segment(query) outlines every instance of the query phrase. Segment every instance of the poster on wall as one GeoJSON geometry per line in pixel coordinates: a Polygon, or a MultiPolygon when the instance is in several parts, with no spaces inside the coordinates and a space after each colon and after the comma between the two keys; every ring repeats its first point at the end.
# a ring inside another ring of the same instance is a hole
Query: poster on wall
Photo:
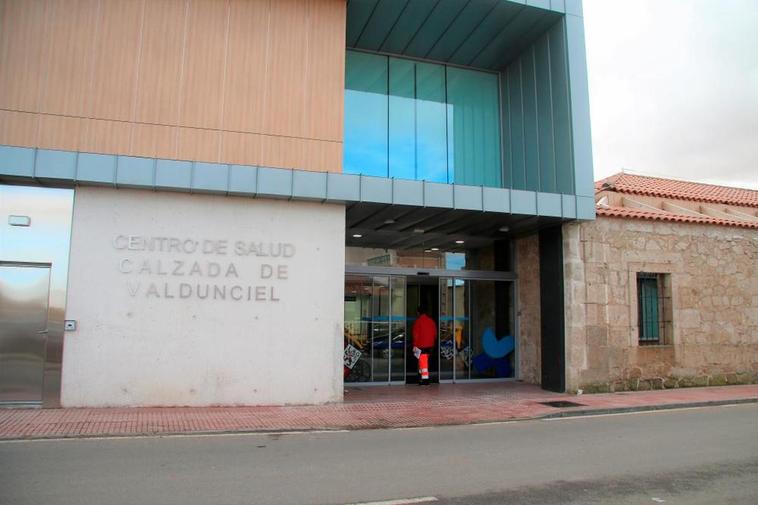
{"type": "Polygon", "coordinates": [[[344,350],[344,366],[347,368],[352,370],[362,353],[362,352],[352,345],[348,344],[344,350]]]}

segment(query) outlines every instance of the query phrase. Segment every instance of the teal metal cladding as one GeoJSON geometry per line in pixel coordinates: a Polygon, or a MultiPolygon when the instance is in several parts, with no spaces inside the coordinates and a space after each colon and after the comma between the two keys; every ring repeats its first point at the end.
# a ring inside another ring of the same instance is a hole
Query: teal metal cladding
{"type": "Polygon", "coordinates": [[[502,179],[499,88],[498,74],[348,50],[346,60],[344,172],[349,173],[435,182],[502,187],[502,179]]]}
{"type": "Polygon", "coordinates": [[[508,66],[502,74],[503,134],[504,155],[503,166],[504,185],[511,188],[550,193],[575,194],[574,172],[575,174],[572,133],[565,23],[561,21],[557,23],[508,66]]]}

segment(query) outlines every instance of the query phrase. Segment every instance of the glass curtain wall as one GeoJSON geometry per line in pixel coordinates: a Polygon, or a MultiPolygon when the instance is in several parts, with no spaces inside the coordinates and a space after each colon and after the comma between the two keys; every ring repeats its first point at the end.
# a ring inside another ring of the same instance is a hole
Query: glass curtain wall
{"type": "Polygon", "coordinates": [[[441,307],[443,296],[446,301],[447,313],[440,316],[440,363],[441,379],[468,380],[482,379],[513,378],[515,371],[515,352],[513,290],[513,282],[482,280],[442,279],[440,281],[441,307]]]}
{"type": "Polygon", "coordinates": [[[344,322],[344,382],[378,382],[401,381],[405,380],[405,281],[404,277],[388,276],[347,276],[345,281],[344,322]]]}
{"type": "Polygon", "coordinates": [[[450,183],[502,187],[500,132],[499,82],[498,74],[347,50],[346,65],[344,167],[346,173],[450,183]]]}

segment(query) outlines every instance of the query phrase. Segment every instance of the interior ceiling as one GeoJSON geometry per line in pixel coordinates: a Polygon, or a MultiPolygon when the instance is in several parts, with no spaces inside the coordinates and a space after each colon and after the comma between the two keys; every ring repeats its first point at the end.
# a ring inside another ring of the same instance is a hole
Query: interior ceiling
{"type": "Polygon", "coordinates": [[[499,0],[349,0],[347,7],[347,47],[395,54],[499,71],[503,69],[526,48],[563,16],[560,13],[499,0]]]}
{"type": "Polygon", "coordinates": [[[437,247],[444,251],[462,251],[467,248],[475,248],[489,245],[495,240],[532,232],[546,226],[561,223],[563,219],[476,211],[364,203],[355,203],[347,207],[346,218],[346,246],[402,249],[425,248],[437,247]],[[456,240],[463,240],[465,244],[456,244],[456,240]]]}

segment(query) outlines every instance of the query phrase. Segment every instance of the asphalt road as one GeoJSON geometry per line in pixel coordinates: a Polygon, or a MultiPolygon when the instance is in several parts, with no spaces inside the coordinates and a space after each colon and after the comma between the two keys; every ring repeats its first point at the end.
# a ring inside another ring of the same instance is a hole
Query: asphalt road
{"type": "Polygon", "coordinates": [[[758,504],[758,404],[737,406],[455,427],[296,434],[191,436],[158,438],[96,439],[0,443],[0,504],[157,505],[339,504],[424,497],[419,503],[458,504],[658,504],[758,504]]]}

